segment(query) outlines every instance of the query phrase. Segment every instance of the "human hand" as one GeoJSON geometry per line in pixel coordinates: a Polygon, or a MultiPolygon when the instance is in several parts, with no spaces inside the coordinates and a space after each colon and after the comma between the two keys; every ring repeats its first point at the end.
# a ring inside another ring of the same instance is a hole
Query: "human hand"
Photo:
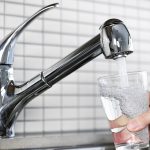
{"type": "Polygon", "coordinates": [[[150,108],[148,111],[144,113],[129,121],[127,125],[127,129],[130,131],[134,131],[132,132],[138,131],[143,129],[148,125],[150,124],[150,108]]]}
{"type": "MultiPolygon", "coordinates": [[[[138,131],[143,129],[150,124],[150,109],[146,112],[145,112],[142,114],[133,119],[129,120],[128,125],[127,123],[127,128],[128,130],[133,132],[138,131]]],[[[149,102],[150,100],[150,92],[149,94],[149,102]]]]}

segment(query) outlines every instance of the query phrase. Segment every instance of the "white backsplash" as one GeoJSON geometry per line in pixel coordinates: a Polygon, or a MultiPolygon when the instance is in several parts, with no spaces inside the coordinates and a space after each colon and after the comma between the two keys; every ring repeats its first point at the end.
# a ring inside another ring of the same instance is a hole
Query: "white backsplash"
{"type": "MultiPolygon", "coordinates": [[[[133,41],[135,52],[127,58],[129,71],[142,70],[146,70],[150,74],[150,53],[149,49],[150,45],[150,0],[61,0],[59,8],[47,12],[32,23],[19,38],[15,50],[15,55],[14,70],[16,83],[20,84],[28,80],[32,77],[53,64],[99,33],[99,28],[108,18],[117,18],[123,20],[129,29],[133,41]]],[[[70,75],[57,84],[40,96],[31,101],[22,112],[19,117],[16,124],[16,132],[22,134],[35,132],[36,133],[40,132],[44,133],[51,132],[91,131],[108,129],[108,123],[102,108],[100,100],[98,97],[98,91],[96,82],[99,75],[112,73],[117,69],[113,61],[105,60],[102,55],[97,58],[70,75]]],[[[7,34],[20,24],[25,19],[42,7],[57,1],[51,0],[0,0],[0,40],[7,34]]]]}

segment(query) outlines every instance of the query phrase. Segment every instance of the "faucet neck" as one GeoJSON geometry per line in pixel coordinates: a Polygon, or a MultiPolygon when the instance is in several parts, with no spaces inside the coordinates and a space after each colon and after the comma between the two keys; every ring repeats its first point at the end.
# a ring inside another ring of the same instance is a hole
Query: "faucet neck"
{"type": "MultiPolygon", "coordinates": [[[[99,41],[99,34],[96,36],[80,47],[54,65],[48,69],[42,72],[28,81],[22,85],[20,86],[16,86],[13,81],[12,78],[5,79],[5,83],[3,83],[4,86],[0,88],[2,89],[5,85],[5,87],[7,87],[7,82],[12,84],[10,84],[11,88],[3,88],[5,89],[4,93],[5,93],[3,97],[1,97],[1,104],[2,104],[0,108],[0,124],[1,122],[0,130],[4,131],[0,134],[0,136],[4,136],[6,132],[6,130],[11,129],[16,119],[20,113],[27,103],[29,103],[31,100],[39,95],[56,83],[68,75],[76,70],[96,57],[102,53],[99,41]],[[8,89],[12,89],[13,93],[12,93],[9,98],[6,93],[11,93],[7,91],[11,91],[8,89]]],[[[5,68],[0,72],[2,73],[3,71],[3,75],[0,74],[1,78],[1,82],[6,76],[9,76],[9,70],[12,70],[11,65],[0,65],[0,67],[5,68]]]]}

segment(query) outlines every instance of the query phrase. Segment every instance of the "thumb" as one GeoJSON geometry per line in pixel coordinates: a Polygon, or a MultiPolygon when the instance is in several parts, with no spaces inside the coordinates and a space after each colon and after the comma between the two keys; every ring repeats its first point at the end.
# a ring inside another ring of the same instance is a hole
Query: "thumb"
{"type": "Polygon", "coordinates": [[[144,129],[149,123],[150,125],[150,110],[146,112],[144,112],[144,113],[129,121],[127,125],[127,129],[130,131],[134,131],[132,132],[137,131],[144,129]]]}

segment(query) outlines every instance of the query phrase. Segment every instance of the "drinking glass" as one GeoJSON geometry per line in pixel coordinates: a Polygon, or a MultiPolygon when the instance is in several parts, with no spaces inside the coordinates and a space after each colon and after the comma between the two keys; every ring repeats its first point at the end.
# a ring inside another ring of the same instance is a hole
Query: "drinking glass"
{"type": "Polygon", "coordinates": [[[127,124],[129,120],[139,115],[148,110],[149,104],[147,86],[147,73],[145,72],[132,72],[122,75],[116,75],[100,77],[98,80],[99,86],[99,91],[103,107],[109,122],[110,128],[112,133],[115,146],[116,150],[137,150],[144,149],[149,146],[149,138],[148,127],[147,127],[140,131],[136,132],[130,132],[126,127],[127,124]]]}

